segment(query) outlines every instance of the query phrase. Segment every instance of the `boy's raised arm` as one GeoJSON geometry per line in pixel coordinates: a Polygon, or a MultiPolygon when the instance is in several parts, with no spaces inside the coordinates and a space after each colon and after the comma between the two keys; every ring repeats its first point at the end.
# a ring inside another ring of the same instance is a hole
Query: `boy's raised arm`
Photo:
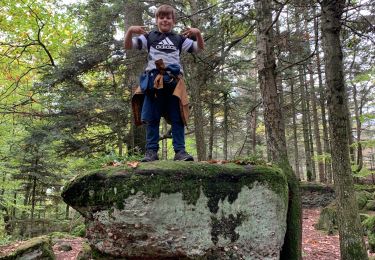
{"type": "Polygon", "coordinates": [[[132,39],[133,34],[145,34],[146,32],[145,28],[147,27],[145,26],[130,26],[126,32],[125,34],[124,41],[125,49],[132,49],[133,46],[132,39]]]}
{"type": "Polygon", "coordinates": [[[204,40],[200,31],[198,28],[187,28],[182,34],[186,37],[195,36],[196,38],[197,43],[198,47],[199,50],[203,50],[205,46],[204,40]]]}

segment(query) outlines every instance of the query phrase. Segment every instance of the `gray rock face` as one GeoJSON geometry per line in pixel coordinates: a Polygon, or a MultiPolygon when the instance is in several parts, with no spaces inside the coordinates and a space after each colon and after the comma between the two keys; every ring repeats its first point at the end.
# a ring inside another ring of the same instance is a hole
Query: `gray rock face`
{"type": "MultiPolygon", "coordinates": [[[[100,252],[115,257],[164,259],[168,258],[203,259],[279,259],[281,249],[283,245],[286,228],[286,221],[288,202],[288,187],[285,179],[280,172],[264,172],[263,175],[272,174],[277,180],[277,189],[270,179],[243,169],[234,172],[235,178],[227,178],[232,172],[225,178],[219,175],[210,175],[208,180],[203,175],[199,175],[201,184],[196,189],[195,200],[187,199],[183,189],[170,192],[166,189],[157,196],[150,196],[146,190],[132,189],[129,195],[122,199],[123,207],[119,207],[115,205],[99,208],[92,205],[86,208],[82,205],[76,205],[83,215],[87,217],[87,237],[91,245],[100,252]],[[221,190],[216,188],[222,185],[208,185],[213,182],[217,183],[224,182],[221,190]],[[236,193],[228,192],[225,187],[237,189],[236,193]],[[86,209],[91,212],[82,212],[86,209]]],[[[190,179],[189,175],[185,175],[179,182],[190,179]]],[[[88,196],[94,196],[92,190],[87,192],[88,196]]],[[[174,184],[157,181],[163,185],[169,185],[174,184]]],[[[115,190],[107,191],[117,193],[119,188],[115,190]]],[[[159,177],[164,175],[160,172],[159,177]]]]}

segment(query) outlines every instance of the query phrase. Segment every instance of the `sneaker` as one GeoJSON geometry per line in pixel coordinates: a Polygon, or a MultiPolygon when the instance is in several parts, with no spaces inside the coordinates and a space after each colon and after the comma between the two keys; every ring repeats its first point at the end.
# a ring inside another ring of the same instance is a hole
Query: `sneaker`
{"type": "Polygon", "coordinates": [[[176,152],[174,159],[176,161],[194,161],[194,158],[190,155],[184,150],[179,150],[181,151],[176,152]]]}
{"type": "Polygon", "coordinates": [[[149,162],[157,160],[159,160],[157,151],[151,150],[146,150],[145,157],[140,161],[143,162],[149,162]]]}

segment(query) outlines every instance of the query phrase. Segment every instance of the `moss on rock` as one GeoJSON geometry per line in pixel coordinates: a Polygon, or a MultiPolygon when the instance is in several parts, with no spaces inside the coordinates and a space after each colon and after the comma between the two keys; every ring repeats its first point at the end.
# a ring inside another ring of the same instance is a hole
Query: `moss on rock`
{"type": "Polygon", "coordinates": [[[375,211],[375,200],[371,199],[369,200],[368,200],[365,206],[365,209],[371,211],[375,211]]]}
{"type": "Polygon", "coordinates": [[[338,227],[337,210],[335,203],[332,203],[326,207],[322,209],[318,222],[315,227],[319,230],[324,230],[328,232],[328,234],[333,234],[338,227]]]}
{"type": "Polygon", "coordinates": [[[358,207],[359,209],[363,209],[366,205],[368,200],[371,199],[372,195],[370,192],[362,190],[363,191],[356,192],[356,196],[358,207]]]}
{"type": "MultiPolygon", "coordinates": [[[[284,173],[278,167],[239,165],[235,164],[215,165],[205,163],[158,161],[149,163],[142,163],[135,169],[124,166],[104,168],[79,176],[64,188],[62,195],[66,202],[86,216],[88,224],[88,235],[90,242],[96,250],[114,256],[138,257],[141,251],[142,257],[162,257],[179,256],[197,257],[209,254],[212,250],[214,256],[220,248],[232,245],[228,252],[241,253],[248,256],[255,253],[260,259],[272,255],[279,255],[285,235],[290,186],[299,192],[298,184],[289,183],[284,173]]],[[[297,217],[296,208],[292,207],[287,216],[297,217]]],[[[291,225],[291,230],[300,228],[291,225]]]]}
{"type": "Polygon", "coordinates": [[[0,254],[0,259],[4,260],[27,259],[31,260],[35,259],[42,260],[51,260],[56,259],[51,245],[51,238],[47,236],[42,236],[40,237],[36,237],[29,240],[25,241],[21,244],[13,251],[6,255],[0,254]]]}
{"type": "Polygon", "coordinates": [[[79,253],[77,257],[77,260],[84,260],[91,259],[93,258],[92,254],[93,255],[92,249],[88,243],[87,242],[83,242],[82,246],[82,250],[79,253]]]}
{"type": "Polygon", "coordinates": [[[191,204],[195,204],[200,195],[201,189],[209,199],[208,205],[212,213],[216,213],[218,209],[217,205],[219,201],[227,198],[231,202],[235,200],[242,187],[247,185],[250,189],[254,182],[258,182],[263,183],[283,198],[287,198],[288,194],[285,188],[286,179],[283,173],[277,168],[262,166],[256,166],[252,167],[233,164],[215,165],[205,163],[183,162],[159,161],[155,162],[141,164],[138,168],[134,169],[124,166],[100,169],[78,177],[65,187],[62,194],[65,202],[78,209],[89,207],[94,211],[98,210],[107,209],[113,206],[119,209],[123,209],[124,205],[123,203],[126,198],[140,191],[153,198],[157,198],[163,193],[169,194],[171,193],[182,192],[184,200],[191,204]]]}

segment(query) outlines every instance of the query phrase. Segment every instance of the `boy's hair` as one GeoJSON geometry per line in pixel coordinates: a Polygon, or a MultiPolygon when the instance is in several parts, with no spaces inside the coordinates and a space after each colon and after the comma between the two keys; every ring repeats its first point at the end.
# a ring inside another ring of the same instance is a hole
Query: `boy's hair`
{"type": "Polygon", "coordinates": [[[176,22],[176,11],[172,6],[164,4],[158,7],[155,13],[155,19],[156,19],[161,16],[164,16],[171,15],[174,22],[176,22]]]}

